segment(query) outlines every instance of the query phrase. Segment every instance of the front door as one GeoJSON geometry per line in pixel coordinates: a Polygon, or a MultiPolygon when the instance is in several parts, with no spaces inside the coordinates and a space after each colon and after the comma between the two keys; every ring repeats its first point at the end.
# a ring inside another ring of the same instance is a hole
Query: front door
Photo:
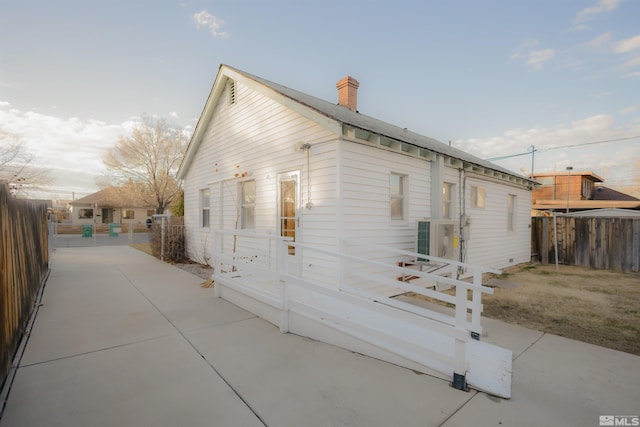
{"type": "MultiPolygon", "coordinates": [[[[278,175],[278,224],[280,236],[291,237],[295,242],[298,222],[297,212],[298,208],[299,180],[300,171],[292,171],[294,172],[283,173],[278,175]]],[[[295,248],[289,245],[288,250],[289,255],[295,255],[295,248]]]]}
{"type": "Polygon", "coordinates": [[[112,208],[102,208],[102,222],[103,224],[107,224],[113,222],[113,212],[112,208]]]}

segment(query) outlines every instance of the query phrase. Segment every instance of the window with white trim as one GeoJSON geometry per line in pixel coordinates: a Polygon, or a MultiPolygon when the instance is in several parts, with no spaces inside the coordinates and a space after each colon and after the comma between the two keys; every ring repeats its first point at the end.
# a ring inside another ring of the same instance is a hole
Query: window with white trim
{"type": "Polygon", "coordinates": [[[207,189],[201,189],[200,192],[201,217],[201,227],[206,228],[210,227],[210,191],[207,187],[207,189]]]}
{"type": "Polygon", "coordinates": [[[516,195],[509,194],[507,202],[507,231],[511,232],[515,231],[516,217],[517,199],[516,195]]]}
{"type": "Polygon", "coordinates": [[[390,215],[392,220],[405,220],[405,197],[406,175],[403,175],[395,173],[390,173],[390,215]]]}
{"type": "Polygon", "coordinates": [[[485,188],[480,186],[471,186],[471,208],[485,208],[485,188]]]}
{"type": "Polygon", "coordinates": [[[251,229],[255,228],[255,205],[256,187],[255,180],[240,182],[241,198],[241,207],[240,228],[245,229],[251,229]]]}
{"type": "Polygon", "coordinates": [[[135,219],[135,214],[134,210],[122,208],[121,213],[122,219],[135,219]]]}
{"type": "Polygon", "coordinates": [[[442,219],[451,219],[453,214],[452,209],[453,205],[452,204],[453,197],[452,196],[454,184],[444,182],[442,189],[442,219]]]}

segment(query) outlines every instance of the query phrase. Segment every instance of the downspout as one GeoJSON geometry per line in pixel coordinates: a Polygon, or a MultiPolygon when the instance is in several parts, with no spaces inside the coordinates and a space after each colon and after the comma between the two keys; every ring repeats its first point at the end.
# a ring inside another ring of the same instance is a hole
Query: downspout
{"type": "MultiPolygon", "coordinates": [[[[461,213],[459,217],[459,262],[465,262],[466,258],[466,241],[464,237],[466,223],[462,222],[465,217],[466,219],[466,182],[467,178],[463,168],[459,168],[459,201],[461,208],[461,213]]],[[[464,272],[464,268],[458,265],[456,279],[458,279],[464,272]]]]}
{"type": "MultiPolygon", "coordinates": [[[[336,146],[336,218],[337,248],[339,254],[345,254],[347,249],[344,240],[344,199],[343,195],[344,181],[344,173],[343,169],[344,161],[344,142],[342,134],[338,134],[336,146]]],[[[347,266],[344,256],[340,256],[338,260],[338,290],[341,290],[346,280],[346,270],[347,266]]]]}

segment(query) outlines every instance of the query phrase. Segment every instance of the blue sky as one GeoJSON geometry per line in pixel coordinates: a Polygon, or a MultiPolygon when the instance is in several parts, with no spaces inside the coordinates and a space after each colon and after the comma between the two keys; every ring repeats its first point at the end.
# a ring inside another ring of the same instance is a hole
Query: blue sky
{"type": "MultiPolygon", "coordinates": [[[[535,155],[535,171],[563,170],[570,165],[577,171],[593,171],[606,179],[606,185],[636,194],[632,186],[640,177],[640,0],[502,0],[398,1],[330,0],[140,1],[0,0],[0,128],[18,135],[35,152],[35,162],[53,168],[57,177],[54,193],[64,199],[96,191],[94,177],[105,172],[100,158],[143,114],[161,116],[193,130],[221,62],[330,101],[337,101],[336,82],[348,73],[359,81],[358,111],[448,143],[485,159],[527,152],[532,145],[541,150],[535,155]]],[[[499,165],[528,175],[531,165],[530,154],[496,161],[499,165]]]]}

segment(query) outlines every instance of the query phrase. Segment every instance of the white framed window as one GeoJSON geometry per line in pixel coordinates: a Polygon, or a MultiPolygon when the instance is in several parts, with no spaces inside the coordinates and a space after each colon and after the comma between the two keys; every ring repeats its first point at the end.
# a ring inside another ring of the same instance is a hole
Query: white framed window
{"type": "Polygon", "coordinates": [[[407,176],[405,175],[394,173],[390,173],[390,214],[391,220],[397,220],[401,221],[406,219],[406,188],[407,176]]]}
{"type": "Polygon", "coordinates": [[[485,188],[480,186],[471,186],[471,208],[485,208],[485,188]]]}
{"type": "Polygon", "coordinates": [[[135,214],[134,210],[122,208],[121,213],[122,219],[135,219],[135,214]]]}
{"type": "Polygon", "coordinates": [[[516,195],[509,194],[507,201],[507,231],[511,232],[515,231],[516,217],[517,199],[516,195]]]}
{"type": "Polygon", "coordinates": [[[147,217],[153,217],[154,213],[155,215],[155,210],[151,209],[147,209],[146,214],[147,217]]]}
{"type": "Polygon", "coordinates": [[[206,228],[210,227],[210,191],[207,187],[207,189],[201,189],[200,192],[201,217],[201,227],[206,228]]]}
{"type": "Polygon", "coordinates": [[[453,214],[452,210],[453,204],[452,206],[453,195],[452,197],[453,192],[454,184],[444,182],[442,189],[442,219],[451,219],[453,214]]]}
{"type": "Polygon", "coordinates": [[[255,205],[256,187],[255,180],[248,181],[240,182],[241,201],[240,224],[240,228],[245,229],[251,229],[255,228],[255,205]]]}
{"type": "Polygon", "coordinates": [[[91,208],[80,208],[78,212],[78,218],[83,219],[89,219],[93,218],[94,214],[94,210],[91,208]]]}

